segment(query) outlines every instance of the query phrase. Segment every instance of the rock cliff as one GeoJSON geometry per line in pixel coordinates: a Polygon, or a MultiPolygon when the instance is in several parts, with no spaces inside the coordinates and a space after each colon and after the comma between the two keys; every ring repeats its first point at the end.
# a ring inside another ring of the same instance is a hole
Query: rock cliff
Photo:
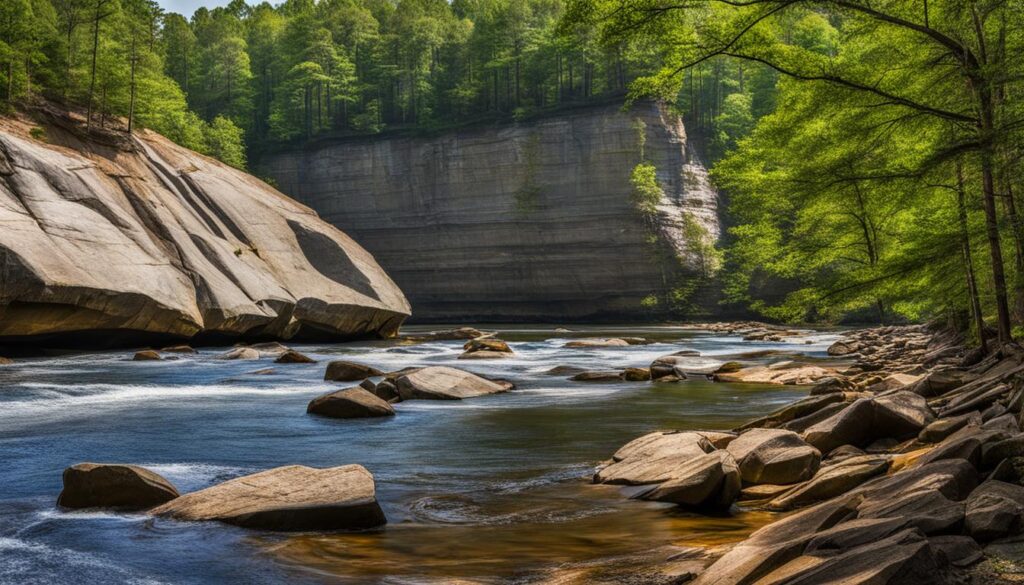
{"type": "Polygon", "coordinates": [[[134,342],[146,338],[348,338],[393,335],[410,311],[402,292],[364,249],[311,211],[251,176],[176,145],[161,136],[143,131],[135,134],[95,133],[87,140],[72,120],[50,115],[40,130],[24,120],[0,119],[0,343],[134,342]]]}
{"type": "Polygon", "coordinates": [[[460,130],[435,137],[385,137],[319,142],[293,151],[263,156],[257,171],[272,178],[283,192],[314,208],[325,220],[347,231],[367,247],[410,298],[416,320],[549,320],[628,319],[674,314],[691,317],[706,314],[711,304],[707,278],[715,266],[713,246],[719,235],[716,194],[709,185],[706,170],[688,141],[681,120],[655,103],[643,103],[624,113],[618,105],[579,109],[521,124],[460,130]],[[631,178],[635,166],[643,160],[653,165],[661,192],[643,214],[631,178]]]}

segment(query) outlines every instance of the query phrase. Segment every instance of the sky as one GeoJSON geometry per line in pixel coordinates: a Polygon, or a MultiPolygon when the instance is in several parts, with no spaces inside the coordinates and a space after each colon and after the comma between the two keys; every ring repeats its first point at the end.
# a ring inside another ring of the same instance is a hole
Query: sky
{"type": "Polygon", "coordinates": [[[204,6],[210,8],[226,5],[231,0],[157,0],[159,5],[167,12],[175,12],[190,18],[197,8],[204,6]]]}

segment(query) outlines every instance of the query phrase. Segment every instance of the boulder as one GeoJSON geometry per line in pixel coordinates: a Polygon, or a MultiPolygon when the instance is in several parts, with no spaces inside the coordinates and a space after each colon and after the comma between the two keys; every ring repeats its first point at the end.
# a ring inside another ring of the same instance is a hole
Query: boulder
{"type": "Polygon", "coordinates": [[[865,501],[883,502],[892,501],[904,495],[932,491],[937,491],[951,501],[959,502],[965,499],[977,485],[977,472],[971,464],[961,459],[947,459],[912,467],[892,475],[879,477],[864,484],[853,493],[862,495],[865,501]]]}
{"type": "Polygon", "coordinates": [[[860,346],[857,342],[850,340],[838,340],[831,345],[827,350],[827,354],[834,356],[843,356],[855,353],[859,350],[860,346]]]}
{"type": "Polygon", "coordinates": [[[425,399],[458,400],[505,392],[509,389],[507,385],[491,381],[471,373],[453,368],[440,366],[433,366],[420,369],[396,378],[395,383],[402,400],[425,399]]]}
{"type": "Polygon", "coordinates": [[[825,395],[808,397],[790,404],[766,416],[741,426],[739,430],[758,427],[775,428],[789,422],[812,414],[819,411],[829,405],[844,402],[844,395],[835,393],[825,395]]]}
{"type": "Polygon", "coordinates": [[[929,537],[929,542],[940,559],[944,559],[949,565],[960,568],[969,566],[981,560],[984,556],[981,548],[972,537],[960,535],[943,535],[929,537]]]}
{"type": "Polygon", "coordinates": [[[314,399],[308,404],[307,413],[333,418],[364,418],[373,417],[392,416],[396,413],[393,408],[388,402],[367,390],[360,387],[354,387],[325,394],[314,399]]]}
{"type": "Polygon", "coordinates": [[[0,357],[0,365],[9,365],[15,363],[11,359],[1,356],[0,357]]]}
{"type": "Polygon", "coordinates": [[[817,381],[811,390],[809,395],[816,396],[826,394],[851,390],[857,387],[847,378],[830,376],[817,381]]]}
{"type": "Polygon", "coordinates": [[[850,457],[834,464],[822,467],[811,479],[774,498],[767,507],[774,510],[787,510],[805,506],[826,500],[844,494],[873,478],[883,475],[890,468],[890,459],[887,457],[872,455],[850,457]]]}
{"type": "Polygon", "coordinates": [[[391,380],[384,380],[374,386],[372,393],[379,398],[390,403],[393,401],[399,401],[400,397],[397,386],[391,380]]]}
{"type": "Polygon", "coordinates": [[[938,443],[969,424],[974,424],[977,426],[982,423],[980,413],[969,413],[960,416],[937,419],[927,425],[918,435],[918,440],[925,443],[938,443]]]}
{"type": "Polygon", "coordinates": [[[230,480],[177,498],[151,511],[154,515],[189,521],[218,521],[249,528],[285,531],[312,531],[375,528],[387,522],[376,499],[373,476],[361,465],[348,465],[323,469],[294,465],[276,468],[230,480]]]}
{"type": "Polygon", "coordinates": [[[618,371],[583,371],[571,377],[570,380],[574,381],[591,382],[617,382],[622,381],[622,373],[618,371]]]}
{"type": "Polygon", "coordinates": [[[688,375],[710,375],[722,367],[723,363],[719,360],[692,355],[685,355],[673,354],[660,357],[653,361],[650,367],[653,376],[658,377],[669,375],[675,375],[685,379],[688,375]]]}
{"type": "Polygon", "coordinates": [[[780,385],[804,385],[815,384],[822,380],[835,376],[835,370],[814,365],[787,362],[782,366],[776,365],[746,367],[731,373],[715,374],[715,380],[720,382],[743,383],[754,383],[780,385]]]}
{"type": "Polygon", "coordinates": [[[628,346],[631,344],[623,339],[613,338],[611,339],[585,339],[570,341],[564,344],[564,348],[590,348],[613,347],[623,347],[628,346]]]}
{"type": "Polygon", "coordinates": [[[162,504],[179,496],[175,487],[161,476],[145,468],[133,465],[117,464],[80,463],[67,468],[63,474],[63,489],[59,496],[57,504],[62,507],[75,509],[100,507],[130,510],[142,510],[162,504]]]}
{"type": "Polygon", "coordinates": [[[647,381],[651,380],[651,373],[649,369],[645,368],[638,368],[628,367],[623,370],[622,374],[622,378],[627,381],[647,381]]]}
{"type": "Polygon", "coordinates": [[[791,431],[776,429],[752,429],[741,434],[727,446],[727,450],[737,462],[743,482],[747,484],[792,484],[810,479],[817,471],[822,457],[819,451],[802,440],[798,434],[791,431]]]}
{"type": "Polygon", "coordinates": [[[880,438],[902,439],[917,435],[922,429],[934,420],[934,416],[922,396],[904,391],[897,391],[884,396],[860,399],[828,418],[809,427],[804,433],[804,439],[824,454],[839,446],[848,444],[863,448],[880,438]]]}
{"type": "Polygon", "coordinates": [[[564,365],[560,365],[551,368],[543,373],[547,375],[556,376],[564,376],[573,375],[585,371],[585,369],[580,367],[564,365]]]}
{"type": "Polygon", "coordinates": [[[722,374],[736,372],[743,369],[744,365],[740,362],[736,361],[729,361],[724,363],[713,373],[716,374],[722,374]]]}
{"type": "Polygon", "coordinates": [[[283,355],[290,351],[290,348],[278,342],[262,342],[249,345],[248,347],[259,352],[261,357],[278,357],[283,355]]]}
{"type": "Polygon", "coordinates": [[[192,354],[199,353],[195,349],[188,345],[182,345],[175,345],[162,348],[161,351],[167,353],[192,354]]]}
{"type": "Polygon", "coordinates": [[[694,585],[725,585],[752,584],[760,578],[801,555],[809,542],[818,534],[856,515],[857,498],[837,498],[799,512],[784,517],[755,531],[745,540],[730,549],[709,567],[694,581],[694,585]]]}
{"type": "Polygon", "coordinates": [[[275,363],[289,364],[306,363],[316,363],[316,360],[296,351],[288,350],[279,356],[275,361],[275,363]]]}
{"type": "Polygon", "coordinates": [[[471,352],[465,352],[459,355],[457,359],[502,359],[512,357],[513,353],[485,350],[479,350],[471,352]]]}
{"type": "Polygon", "coordinates": [[[983,445],[982,454],[982,465],[986,468],[993,468],[999,464],[1002,460],[1013,457],[1020,457],[1024,456],[1024,434],[1020,434],[997,441],[987,442],[983,445]]]}
{"type": "Polygon", "coordinates": [[[133,361],[158,361],[162,359],[160,355],[157,351],[151,350],[142,350],[135,353],[133,357],[133,361]]]}
{"type": "Polygon", "coordinates": [[[633,497],[635,498],[670,503],[699,509],[720,510],[727,510],[738,497],[741,487],[739,471],[735,461],[729,453],[723,450],[717,450],[710,453],[697,456],[674,468],[671,479],[639,491],[633,497]]]}
{"type": "Polygon", "coordinates": [[[370,366],[355,362],[343,360],[334,360],[329,363],[325,372],[324,380],[329,381],[359,381],[371,377],[382,376],[384,373],[370,366]]]}
{"type": "Polygon", "coordinates": [[[216,356],[216,359],[225,360],[257,360],[261,358],[260,353],[258,350],[247,347],[238,347],[216,356]]]}
{"type": "Polygon", "coordinates": [[[468,341],[463,345],[463,349],[468,353],[480,351],[489,351],[513,354],[512,350],[505,341],[493,338],[478,338],[468,341]]]}
{"type": "Polygon", "coordinates": [[[937,489],[917,491],[904,491],[882,497],[868,497],[858,507],[858,518],[881,518],[900,519],[906,526],[916,528],[925,535],[944,534],[959,528],[964,520],[965,506],[963,502],[953,501],[937,489]]]}
{"type": "Polygon", "coordinates": [[[1018,534],[1024,530],[1024,487],[1000,481],[989,480],[985,482],[970,494],[966,503],[966,530],[976,541],[985,542],[1018,534]]]}
{"type": "Polygon", "coordinates": [[[927,374],[906,389],[925,397],[930,397],[939,396],[968,383],[978,378],[976,374],[965,371],[952,369],[936,371],[927,374]]]}
{"type": "Polygon", "coordinates": [[[638,438],[620,448],[612,457],[613,463],[599,470],[594,477],[595,483],[602,483],[624,485],[640,485],[664,482],[674,477],[675,471],[691,461],[715,450],[715,448],[704,434],[696,432],[655,432],[638,438]]]}
{"type": "Polygon", "coordinates": [[[48,130],[46,143],[21,134],[10,124],[0,131],[0,168],[4,168],[5,205],[0,206],[0,248],[11,261],[6,264],[0,301],[0,337],[8,340],[45,338],[48,344],[80,343],[82,332],[114,332],[103,337],[110,344],[127,344],[149,335],[186,338],[205,333],[227,337],[254,336],[283,338],[310,337],[337,339],[392,336],[411,311],[405,297],[367,251],[309,209],[252,176],[213,159],[188,150],[146,129],[109,140],[89,135],[55,110],[42,114],[39,123],[48,130]]]}
{"type": "Polygon", "coordinates": [[[474,339],[488,334],[471,327],[462,327],[454,329],[435,331],[424,334],[409,335],[404,338],[413,341],[440,341],[455,340],[474,339]]]}

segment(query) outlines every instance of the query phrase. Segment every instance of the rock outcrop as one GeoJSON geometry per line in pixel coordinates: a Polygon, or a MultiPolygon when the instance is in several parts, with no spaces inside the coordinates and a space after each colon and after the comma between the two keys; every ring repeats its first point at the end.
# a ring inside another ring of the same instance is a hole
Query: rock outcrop
{"type": "Polygon", "coordinates": [[[668,308],[663,301],[654,307],[650,300],[667,298],[673,290],[693,290],[686,302],[696,306],[691,316],[712,311],[713,299],[705,286],[694,286],[708,266],[707,245],[718,238],[717,196],[679,118],[649,101],[623,113],[619,104],[575,109],[521,124],[460,130],[435,137],[358,138],[314,143],[296,151],[266,155],[258,163],[260,173],[272,177],[279,187],[364,244],[406,292],[418,318],[443,322],[466,319],[485,321],[539,319],[571,320],[648,317],[668,308]],[[637,209],[630,179],[633,168],[644,158],[655,166],[658,183],[663,191],[654,220],[648,223],[637,209]]]}
{"type": "Polygon", "coordinates": [[[181,147],[152,132],[140,131],[131,136],[106,132],[87,139],[73,119],[41,112],[47,142],[30,137],[30,123],[13,119],[0,120],[0,265],[4,265],[0,290],[0,342],[80,343],[84,333],[97,332],[115,344],[148,337],[271,338],[344,339],[393,335],[411,310],[403,294],[365,249],[310,210],[249,175],[181,147]]]}

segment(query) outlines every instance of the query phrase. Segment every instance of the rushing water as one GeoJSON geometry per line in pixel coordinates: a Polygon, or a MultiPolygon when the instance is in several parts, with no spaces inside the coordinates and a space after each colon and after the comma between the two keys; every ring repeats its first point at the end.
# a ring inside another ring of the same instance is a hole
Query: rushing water
{"type": "Polygon", "coordinates": [[[591,328],[570,334],[546,328],[501,329],[517,356],[505,360],[455,361],[462,345],[455,341],[405,345],[392,341],[294,347],[320,360],[320,364],[278,365],[262,361],[215,361],[219,348],[162,362],[133,362],[129,351],[20,360],[0,372],[0,583],[528,583],[567,574],[587,575],[582,582],[593,582],[664,559],[681,546],[722,544],[738,540],[768,519],[764,513],[741,512],[726,518],[703,518],[665,505],[629,500],[616,488],[588,483],[595,466],[626,441],[651,430],[674,428],[729,428],[802,396],[804,389],[690,381],[678,384],[573,382],[544,373],[557,364],[595,369],[647,365],[658,356],[687,348],[714,356],[763,349],[786,349],[822,356],[831,336],[821,335],[811,344],[762,343],[668,327],[591,328]],[[81,461],[138,463],[160,472],[184,492],[266,468],[295,463],[321,467],[360,462],[376,476],[378,498],[390,522],[384,529],[358,534],[272,534],[215,524],[188,523],[101,511],[65,512],[54,507],[63,468],[81,461]],[[397,405],[398,416],[385,419],[333,420],[305,415],[308,400],[339,385],[322,381],[325,360],[351,358],[388,371],[415,365],[446,364],[515,381],[517,391],[460,402],[413,401],[397,405]],[[626,335],[662,340],[654,345],[593,349],[562,348],[568,337],[626,335]],[[273,374],[253,373],[272,366],[273,374]]]}

